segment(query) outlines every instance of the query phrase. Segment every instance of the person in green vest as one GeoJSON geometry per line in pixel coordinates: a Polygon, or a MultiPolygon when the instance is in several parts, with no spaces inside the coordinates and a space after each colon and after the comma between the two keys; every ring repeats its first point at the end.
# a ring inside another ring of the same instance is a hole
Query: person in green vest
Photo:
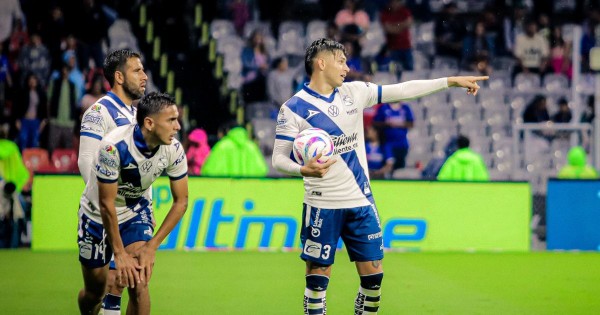
{"type": "Polygon", "coordinates": [[[484,161],[480,154],[475,152],[469,148],[470,140],[465,136],[459,135],[457,139],[457,144],[458,150],[451,155],[446,161],[441,168],[437,178],[442,181],[489,181],[489,174],[484,161]]]}
{"type": "Polygon", "coordinates": [[[15,193],[20,193],[27,182],[29,178],[29,172],[25,166],[18,147],[14,142],[0,137],[0,176],[4,181],[6,183],[12,182],[16,187],[15,193]]]}
{"type": "Polygon", "coordinates": [[[202,168],[202,176],[209,176],[232,177],[265,177],[268,172],[268,167],[264,158],[257,144],[249,138],[247,130],[239,125],[229,130],[226,135],[215,144],[202,168]]]}
{"type": "Polygon", "coordinates": [[[598,175],[597,171],[591,166],[587,164],[587,155],[583,147],[579,146],[575,146],[569,150],[567,157],[567,164],[560,170],[558,174],[558,178],[563,179],[597,179],[598,175]]]}

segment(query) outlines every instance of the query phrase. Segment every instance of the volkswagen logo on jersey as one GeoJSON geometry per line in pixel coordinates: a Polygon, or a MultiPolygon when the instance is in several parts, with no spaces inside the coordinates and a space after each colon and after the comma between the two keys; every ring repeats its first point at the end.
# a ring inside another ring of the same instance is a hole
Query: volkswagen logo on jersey
{"type": "Polygon", "coordinates": [[[331,105],[328,109],[328,114],[333,117],[337,117],[339,114],[339,110],[335,105],[331,105]]]}

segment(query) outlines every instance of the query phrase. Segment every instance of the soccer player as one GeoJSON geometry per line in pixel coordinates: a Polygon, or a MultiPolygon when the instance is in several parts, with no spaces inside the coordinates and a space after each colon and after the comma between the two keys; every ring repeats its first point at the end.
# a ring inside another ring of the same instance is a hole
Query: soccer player
{"type": "Polygon", "coordinates": [[[78,300],[81,314],[97,314],[106,288],[109,262],[114,253],[116,268],[116,280],[119,285],[128,287],[130,297],[127,314],[150,314],[150,298],[148,289],[155,258],[155,251],[181,218],[186,210],[188,200],[187,161],[181,143],[174,138],[180,128],[178,121],[178,110],[173,98],[166,94],[151,93],[141,99],[138,105],[136,124],[117,127],[103,138],[94,155],[92,175],[88,181],[80,202],[78,234],[79,254],[85,286],[79,293],[78,300]],[[169,178],[174,201],[163,223],[154,235],[150,193],[151,185],[165,171],[169,178]]]}
{"type": "MultiPolygon", "coordinates": [[[[133,101],[138,100],[144,95],[147,78],[140,55],[132,51],[123,49],[112,52],[106,57],[103,65],[104,75],[111,87],[111,91],[86,110],[83,116],[80,133],[80,147],[78,161],[79,169],[86,185],[91,175],[92,161],[99,143],[105,135],[116,127],[135,123],[136,108],[132,105],[133,101]]],[[[115,283],[114,262],[111,262],[111,269],[109,273],[108,290],[103,302],[103,310],[105,315],[120,315],[121,294],[124,288],[115,283]]]]}
{"type": "Polygon", "coordinates": [[[277,170],[290,175],[303,176],[305,189],[301,233],[302,253],[300,257],[306,262],[305,279],[304,314],[326,314],[326,291],[339,237],[344,241],[351,261],[355,262],[360,279],[360,284],[355,302],[355,314],[376,314],[379,306],[383,273],[382,265],[383,253],[382,230],[370,187],[365,148],[362,109],[384,102],[394,102],[416,98],[455,86],[466,88],[466,93],[476,95],[479,89],[477,82],[489,78],[471,76],[409,81],[397,84],[379,86],[372,83],[355,81],[343,83],[348,71],[344,47],[337,42],[326,39],[315,40],[307,49],[305,56],[305,69],[311,80],[281,107],[277,121],[275,146],[272,161],[277,170]],[[300,131],[311,127],[321,128],[331,135],[335,144],[334,158],[321,165],[317,161],[319,154],[302,167],[290,158],[294,138],[300,131]]]}

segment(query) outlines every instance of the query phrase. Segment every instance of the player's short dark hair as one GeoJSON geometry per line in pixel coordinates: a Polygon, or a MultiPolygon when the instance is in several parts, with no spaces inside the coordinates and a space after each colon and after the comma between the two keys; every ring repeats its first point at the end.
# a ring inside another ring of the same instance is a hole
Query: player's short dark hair
{"type": "Polygon", "coordinates": [[[115,71],[122,71],[127,62],[131,58],[137,58],[141,59],[140,54],[127,49],[120,49],[112,52],[107,55],[104,61],[103,67],[104,71],[104,75],[112,88],[114,86],[115,76],[115,71]]]}
{"type": "Polygon", "coordinates": [[[469,138],[463,135],[459,135],[457,139],[457,146],[459,149],[468,148],[470,144],[470,142],[469,138]]]}
{"type": "Polygon", "coordinates": [[[333,53],[337,50],[339,50],[346,54],[345,47],[341,43],[325,38],[314,40],[311,44],[306,50],[305,57],[305,69],[308,76],[311,76],[313,72],[313,63],[315,58],[320,52],[325,51],[329,51],[333,53]]]}
{"type": "Polygon", "coordinates": [[[138,125],[143,126],[144,120],[147,117],[158,113],[165,108],[172,105],[175,105],[175,99],[167,93],[151,92],[143,97],[138,104],[136,118],[138,125]]]}

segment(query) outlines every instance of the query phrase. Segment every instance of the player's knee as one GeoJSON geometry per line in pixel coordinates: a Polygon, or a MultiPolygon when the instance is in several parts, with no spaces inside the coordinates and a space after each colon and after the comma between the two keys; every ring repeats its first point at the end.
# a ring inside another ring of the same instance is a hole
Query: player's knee
{"type": "Polygon", "coordinates": [[[382,281],[383,277],[383,272],[381,273],[360,276],[360,284],[363,288],[371,290],[376,290],[380,288],[381,286],[382,281]]]}
{"type": "Polygon", "coordinates": [[[324,275],[312,274],[308,274],[310,275],[306,275],[306,287],[311,290],[314,291],[325,291],[327,288],[329,281],[329,277],[328,277],[324,275]]]}
{"type": "Polygon", "coordinates": [[[133,288],[129,289],[129,293],[130,299],[134,300],[136,303],[142,300],[147,296],[148,296],[148,288],[147,284],[143,283],[139,283],[133,288]]]}

